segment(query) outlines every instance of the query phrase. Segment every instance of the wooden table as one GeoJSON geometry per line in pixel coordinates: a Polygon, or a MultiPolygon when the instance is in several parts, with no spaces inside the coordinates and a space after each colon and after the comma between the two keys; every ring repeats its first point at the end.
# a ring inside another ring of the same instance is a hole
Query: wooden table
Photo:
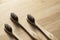
{"type": "MultiPolygon", "coordinates": [[[[55,18],[53,16],[55,15],[57,17],[56,20],[57,20],[58,17],[56,15],[60,16],[60,15],[57,14],[60,14],[60,0],[12,0],[12,1],[10,1],[0,4],[0,40],[12,40],[12,38],[9,37],[9,36],[6,34],[6,32],[4,31],[4,24],[8,24],[11,25],[12,28],[13,28],[13,32],[18,38],[21,38],[21,40],[32,40],[23,29],[19,28],[12,23],[12,21],[10,20],[10,14],[11,14],[11,12],[14,12],[16,15],[18,15],[19,18],[19,21],[24,26],[31,29],[37,33],[42,37],[42,40],[46,39],[42,35],[38,30],[35,30],[27,23],[27,21],[26,21],[26,16],[27,16],[27,14],[31,14],[32,16],[35,17],[36,21],[42,27],[43,26],[43,28],[46,28],[49,32],[53,33],[56,37],[59,37],[60,40],[60,37],[56,31],[56,30],[53,32],[53,31],[49,31],[49,30],[51,30],[51,29],[49,29],[50,28],[50,25],[47,22],[49,22],[50,23],[51,22],[52,23],[53,21],[51,21],[51,20],[55,18]],[[51,17],[52,19],[49,18],[51,17]],[[53,16],[50,16],[53,15],[53,16]],[[47,21],[47,20],[49,20],[47,21]],[[56,15],[55,14],[56,14],[56,15]],[[53,17],[53,18],[52,17],[53,17]],[[46,19],[46,20],[45,19],[46,19]],[[45,21],[44,20],[45,20],[45,21]],[[50,20],[50,21],[49,21],[50,20]],[[48,25],[48,26],[47,25],[48,25]],[[56,33],[55,32],[56,32],[56,33]],[[58,35],[58,36],[57,35],[58,35]],[[27,37],[28,37],[28,38],[27,37]]],[[[52,28],[53,27],[53,25],[51,24],[51,27],[53,30],[54,28],[52,28]]],[[[56,24],[57,25],[60,24],[60,23],[56,24]]],[[[55,26],[54,26],[55,27],[55,26]]],[[[57,26],[56,26],[57,27],[57,26]]],[[[58,31],[58,30],[57,30],[58,31]]],[[[60,32],[60,31],[59,31],[60,32]]]]}

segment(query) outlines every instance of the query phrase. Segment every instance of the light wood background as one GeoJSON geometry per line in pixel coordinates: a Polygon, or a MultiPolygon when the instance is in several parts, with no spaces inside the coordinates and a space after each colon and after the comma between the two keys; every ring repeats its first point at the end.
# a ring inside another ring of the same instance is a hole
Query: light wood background
{"type": "MultiPolygon", "coordinates": [[[[59,39],[60,39],[60,34],[59,36],[60,32],[60,0],[14,0],[10,1],[2,2],[0,5],[0,40],[13,40],[9,37],[8,36],[5,32],[4,29],[4,24],[8,24],[12,26],[13,30],[13,33],[17,35],[15,36],[17,36],[23,39],[24,40],[30,40],[28,39],[32,40],[31,39],[23,30],[23,29],[17,27],[11,22],[10,17],[10,13],[13,12],[17,15],[18,15],[19,19],[19,21],[22,25],[32,29],[26,21],[26,15],[29,14],[30,14],[35,17],[36,21],[40,26],[44,28],[48,31],[52,33],[53,35],[59,39]],[[28,38],[27,39],[27,37],[28,37],[28,38]]],[[[45,37],[41,38],[44,39],[44,38],[45,37]]],[[[36,30],[35,29],[35,31],[36,31],[36,30]]],[[[39,33],[38,32],[38,34],[39,34],[39,33]]],[[[41,34],[40,33],[40,35],[41,35],[41,34]]]]}

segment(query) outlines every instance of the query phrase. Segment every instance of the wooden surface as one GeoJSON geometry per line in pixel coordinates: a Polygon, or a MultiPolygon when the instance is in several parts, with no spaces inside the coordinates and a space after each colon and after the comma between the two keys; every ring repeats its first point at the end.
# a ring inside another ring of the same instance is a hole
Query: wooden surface
{"type": "Polygon", "coordinates": [[[29,14],[30,14],[35,17],[37,23],[42,27],[42,26],[47,30],[52,33],[53,35],[59,39],[60,39],[60,36],[58,35],[60,32],[60,28],[59,30],[60,27],[59,26],[60,22],[59,24],[60,20],[59,22],[60,12],[60,0],[13,0],[11,1],[10,1],[3,3],[0,4],[0,40],[11,40],[13,39],[9,37],[4,30],[4,24],[8,24],[12,26],[11,27],[13,28],[13,33],[16,34],[17,37],[22,40],[22,39],[25,40],[32,40],[25,32],[23,29],[19,28],[13,24],[11,20],[10,19],[10,13],[13,12],[17,15],[18,15],[19,19],[19,22],[24,26],[31,29],[32,30],[41,36],[40,39],[42,36],[42,40],[43,40],[46,38],[44,37],[43,36],[37,29],[35,31],[34,28],[33,28],[27,23],[26,19],[26,15],[29,14]],[[54,28],[57,28],[55,31],[54,28]],[[56,16],[56,20],[55,18],[56,16]],[[51,15],[52,15],[52,16],[51,17],[51,15]],[[52,19],[52,17],[53,17],[53,18],[52,19]],[[50,27],[51,27],[51,28],[50,29],[50,27]],[[51,30],[52,31],[50,31],[50,30],[51,30]],[[28,38],[27,39],[27,37],[28,37],[28,38]]]}
{"type": "Polygon", "coordinates": [[[60,35],[59,37],[60,31],[60,12],[58,12],[50,16],[40,20],[38,20],[38,24],[39,24],[45,28],[46,29],[53,34],[59,39],[60,39],[60,35]],[[40,21],[40,22],[39,23],[39,21],[40,21]]]}

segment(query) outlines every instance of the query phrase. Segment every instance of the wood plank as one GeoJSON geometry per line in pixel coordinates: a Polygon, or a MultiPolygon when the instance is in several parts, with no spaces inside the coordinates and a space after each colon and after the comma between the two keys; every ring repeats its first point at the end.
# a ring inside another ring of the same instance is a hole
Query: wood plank
{"type": "Polygon", "coordinates": [[[37,20],[42,19],[56,13],[56,12],[60,11],[60,0],[12,0],[12,1],[1,4],[0,5],[0,33],[1,31],[0,36],[0,40],[5,40],[3,39],[7,40],[11,39],[10,40],[12,39],[10,38],[9,38],[7,34],[5,33],[4,28],[4,24],[6,23],[10,25],[11,25],[11,26],[13,29],[13,33],[15,34],[20,38],[24,40],[32,40],[22,28],[19,28],[12,23],[10,19],[10,13],[13,12],[17,15],[18,15],[19,19],[19,22],[24,26],[31,29],[33,31],[39,32],[38,34],[42,37],[42,40],[45,40],[45,37],[37,30],[33,30],[35,29],[33,28],[27,23],[26,19],[26,15],[29,14],[30,14],[35,17],[36,21],[39,21],[37,20]],[[4,36],[5,36],[5,37],[4,38],[4,36]],[[28,37],[28,38],[27,39],[27,37],[28,37]]]}

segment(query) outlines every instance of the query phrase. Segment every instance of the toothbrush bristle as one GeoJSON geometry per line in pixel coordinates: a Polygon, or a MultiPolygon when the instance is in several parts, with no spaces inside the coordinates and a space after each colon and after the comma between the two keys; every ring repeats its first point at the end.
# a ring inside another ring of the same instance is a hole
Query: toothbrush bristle
{"type": "Polygon", "coordinates": [[[30,22],[35,23],[35,21],[34,17],[29,14],[28,13],[27,17],[30,22]]]}
{"type": "Polygon", "coordinates": [[[12,32],[12,28],[7,24],[5,24],[5,28],[8,32],[12,32]]]}
{"type": "Polygon", "coordinates": [[[18,22],[18,16],[16,14],[12,13],[11,14],[11,18],[18,22]]]}

